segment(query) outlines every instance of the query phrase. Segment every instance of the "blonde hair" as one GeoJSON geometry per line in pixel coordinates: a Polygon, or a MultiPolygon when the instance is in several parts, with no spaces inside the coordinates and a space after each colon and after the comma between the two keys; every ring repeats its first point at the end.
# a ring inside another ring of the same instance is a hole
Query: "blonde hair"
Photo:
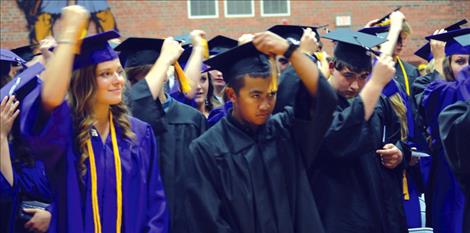
{"type": "MultiPolygon", "coordinates": [[[[93,99],[95,95],[97,87],[96,76],[96,65],[92,65],[73,72],[72,79],[70,86],[68,98],[69,103],[72,109],[74,126],[76,131],[76,144],[80,150],[81,155],[78,166],[82,178],[86,173],[86,167],[84,162],[88,157],[86,142],[90,139],[90,131],[95,122],[92,114],[93,104],[93,99]]],[[[122,135],[120,135],[132,140],[135,138],[135,134],[131,130],[130,122],[129,122],[127,106],[122,102],[118,104],[109,106],[112,114],[113,114],[114,121],[122,130],[122,135]]]]}
{"type": "Polygon", "coordinates": [[[409,130],[408,128],[407,109],[403,100],[399,93],[395,93],[395,94],[389,97],[389,98],[392,108],[398,117],[400,121],[401,128],[400,133],[401,131],[401,139],[402,141],[406,141],[408,137],[409,130]]]}

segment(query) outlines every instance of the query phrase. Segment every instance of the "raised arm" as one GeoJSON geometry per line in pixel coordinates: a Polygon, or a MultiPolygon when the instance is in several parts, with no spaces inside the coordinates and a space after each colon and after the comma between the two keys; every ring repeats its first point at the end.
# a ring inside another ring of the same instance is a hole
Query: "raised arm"
{"type": "Polygon", "coordinates": [[[192,44],[193,45],[191,54],[185,68],[185,74],[188,79],[189,83],[190,81],[191,91],[185,96],[190,99],[193,99],[197,89],[196,85],[199,81],[201,77],[201,69],[204,57],[205,48],[203,44],[204,44],[203,40],[205,40],[205,32],[200,30],[194,30],[191,32],[192,44]]]}
{"type": "Polygon", "coordinates": [[[378,59],[372,71],[371,78],[360,93],[360,97],[362,98],[364,105],[364,112],[365,110],[364,118],[367,122],[369,120],[373,112],[384,87],[388,84],[393,77],[395,73],[394,63],[392,57],[391,57],[400,33],[404,19],[404,15],[400,11],[395,11],[390,15],[391,20],[391,24],[388,36],[388,41],[382,45],[381,50],[381,55],[378,59]]]}
{"type": "Polygon", "coordinates": [[[167,72],[168,68],[174,64],[177,60],[183,51],[181,45],[171,37],[166,38],[161,49],[160,55],[145,78],[154,99],[158,98],[163,88],[164,82],[167,77],[167,72]]]}
{"type": "Polygon", "coordinates": [[[1,101],[0,110],[0,169],[1,175],[3,175],[10,186],[13,186],[14,177],[13,176],[13,170],[11,161],[11,157],[9,149],[8,137],[14,121],[20,112],[17,108],[19,104],[19,100],[15,102],[15,96],[6,97],[1,101]]]}
{"type": "Polygon", "coordinates": [[[63,101],[67,93],[72,75],[73,64],[75,52],[79,38],[86,27],[89,16],[88,10],[78,5],[74,5],[63,8],[61,20],[62,29],[59,36],[58,45],[55,49],[54,54],[46,64],[46,69],[43,75],[43,83],[41,95],[42,99],[42,104],[45,111],[50,112],[60,105],[63,101]]]}

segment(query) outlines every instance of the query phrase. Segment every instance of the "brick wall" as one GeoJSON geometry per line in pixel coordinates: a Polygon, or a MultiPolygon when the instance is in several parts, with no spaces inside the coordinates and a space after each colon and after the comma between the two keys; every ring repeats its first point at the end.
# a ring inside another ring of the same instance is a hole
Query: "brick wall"
{"type": "MultiPolygon", "coordinates": [[[[261,31],[275,24],[279,24],[283,19],[287,19],[290,24],[329,24],[330,30],[335,28],[335,16],[351,15],[353,29],[357,29],[370,20],[382,16],[398,6],[402,6],[402,10],[410,23],[414,32],[409,41],[403,55],[404,58],[414,63],[420,62],[419,58],[413,55],[414,51],[424,43],[423,37],[431,33],[437,28],[442,27],[461,19],[469,16],[470,6],[469,1],[322,1],[290,0],[291,16],[277,17],[261,17],[259,0],[255,0],[255,16],[247,18],[225,18],[224,13],[224,1],[219,0],[219,17],[212,19],[188,19],[187,1],[183,0],[161,1],[135,1],[108,0],[123,37],[135,36],[144,37],[160,37],[183,34],[193,29],[200,29],[205,30],[210,38],[218,34],[224,34],[235,38],[244,33],[261,31]]],[[[0,46],[4,48],[11,48],[26,44],[28,40],[28,32],[26,28],[26,21],[23,14],[17,6],[15,0],[0,0],[1,12],[0,36],[1,36],[0,46]]],[[[327,52],[331,53],[331,42],[324,41],[327,52]]],[[[95,31],[91,25],[90,32],[95,31]]]]}

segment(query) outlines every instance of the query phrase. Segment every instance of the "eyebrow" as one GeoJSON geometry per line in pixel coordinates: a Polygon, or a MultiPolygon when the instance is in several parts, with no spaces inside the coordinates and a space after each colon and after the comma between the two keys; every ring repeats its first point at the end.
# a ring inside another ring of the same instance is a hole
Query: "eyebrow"
{"type": "Polygon", "coordinates": [[[259,90],[250,90],[250,92],[248,93],[253,94],[263,94],[263,92],[259,90]]]}

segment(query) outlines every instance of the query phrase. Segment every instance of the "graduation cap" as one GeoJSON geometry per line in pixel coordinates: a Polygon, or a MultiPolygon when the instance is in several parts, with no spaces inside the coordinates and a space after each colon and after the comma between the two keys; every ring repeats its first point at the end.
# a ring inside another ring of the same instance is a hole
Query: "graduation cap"
{"type": "Polygon", "coordinates": [[[454,38],[460,45],[465,46],[469,46],[470,44],[470,34],[465,34],[467,35],[463,35],[455,37],[454,38]]]}
{"type": "Polygon", "coordinates": [[[192,43],[191,35],[188,33],[184,34],[175,36],[174,37],[175,40],[180,42],[182,46],[188,45],[192,43]]]}
{"type": "Polygon", "coordinates": [[[34,53],[34,46],[30,45],[25,45],[27,46],[21,46],[11,50],[20,57],[27,62],[32,60],[35,56],[42,54],[40,53],[34,53]]]}
{"type": "Polygon", "coordinates": [[[390,25],[390,16],[393,12],[398,11],[402,8],[400,7],[402,6],[398,7],[394,10],[381,18],[373,25],[378,26],[386,26],[390,25]]]}
{"type": "MultiPolygon", "coordinates": [[[[120,51],[120,59],[124,60],[124,67],[134,67],[148,64],[153,65],[160,55],[161,49],[163,45],[164,40],[155,38],[141,38],[133,37],[125,40],[120,45],[115,48],[116,51],[120,51]]],[[[190,89],[190,86],[186,77],[178,62],[175,65],[175,71],[177,72],[182,93],[189,93],[190,89]]]]}
{"type": "Polygon", "coordinates": [[[252,73],[258,73],[263,74],[271,71],[271,66],[268,57],[264,54],[258,51],[253,44],[254,43],[249,42],[231,49],[227,51],[217,55],[205,61],[206,64],[210,66],[210,70],[218,70],[224,74],[223,77],[226,83],[231,84],[237,76],[241,76],[252,73]]]}
{"type": "Polygon", "coordinates": [[[373,27],[363,28],[358,31],[364,33],[371,35],[378,36],[378,37],[386,39],[388,35],[388,32],[390,28],[389,26],[376,26],[378,27],[373,27]]]}
{"type": "Polygon", "coordinates": [[[80,49],[80,53],[75,56],[74,64],[73,69],[75,70],[107,61],[113,60],[118,58],[118,54],[112,49],[108,42],[108,40],[120,37],[119,33],[113,30],[86,37],[82,40],[80,49]]]}
{"type": "Polygon", "coordinates": [[[453,38],[458,37],[469,35],[470,33],[470,28],[463,28],[465,29],[461,29],[455,30],[440,34],[427,36],[426,39],[430,40],[432,39],[446,42],[445,49],[446,56],[449,56],[455,54],[470,54],[470,47],[469,45],[465,46],[463,46],[453,38]]]}
{"type": "Polygon", "coordinates": [[[312,29],[313,32],[315,32],[317,41],[320,42],[320,37],[317,29],[321,27],[318,27],[312,26],[292,25],[276,25],[272,27],[267,30],[270,31],[286,39],[289,38],[296,39],[294,40],[300,41],[301,38],[304,32],[304,29],[308,28],[312,29]]]}
{"type": "Polygon", "coordinates": [[[122,60],[124,67],[132,67],[150,64],[153,65],[158,58],[159,57],[164,40],[162,39],[146,38],[130,37],[117,46],[115,50],[120,52],[119,56],[122,60]]]}
{"type": "Polygon", "coordinates": [[[217,36],[208,41],[209,53],[211,55],[215,55],[226,51],[237,46],[238,45],[238,41],[234,39],[220,35],[217,36]]]}
{"type": "Polygon", "coordinates": [[[29,67],[19,74],[16,75],[12,80],[2,87],[0,91],[0,96],[2,100],[6,96],[15,95],[16,99],[21,100],[29,93],[30,93],[32,89],[36,87],[38,82],[38,78],[37,75],[44,71],[45,67],[40,63],[36,63],[29,67]]]}
{"type": "MultiPolygon", "coordinates": [[[[427,42],[427,43],[418,49],[414,54],[428,61],[432,60],[433,58],[429,42],[427,42]]],[[[461,26],[467,23],[467,19],[463,19],[459,21],[444,28],[444,30],[448,31],[452,31],[456,30],[461,29],[461,26]]]]}
{"type": "Polygon", "coordinates": [[[334,49],[334,57],[356,68],[363,69],[368,69],[372,68],[370,52],[377,53],[370,48],[372,48],[385,42],[386,39],[360,32],[349,30],[351,29],[339,29],[329,33],[322,36],[323,37],[338,42],[334,49]]]}
{"type": "Polygon", "coordinates": [[[11,64],[17,64],[15,63],[23,64],[26,62],[20,57],[16,54],[9,50],[5,49],[0,49],[0,62],[1,74],[0,78],[4,76],[9,74],[11,66],[11,64]]]}

